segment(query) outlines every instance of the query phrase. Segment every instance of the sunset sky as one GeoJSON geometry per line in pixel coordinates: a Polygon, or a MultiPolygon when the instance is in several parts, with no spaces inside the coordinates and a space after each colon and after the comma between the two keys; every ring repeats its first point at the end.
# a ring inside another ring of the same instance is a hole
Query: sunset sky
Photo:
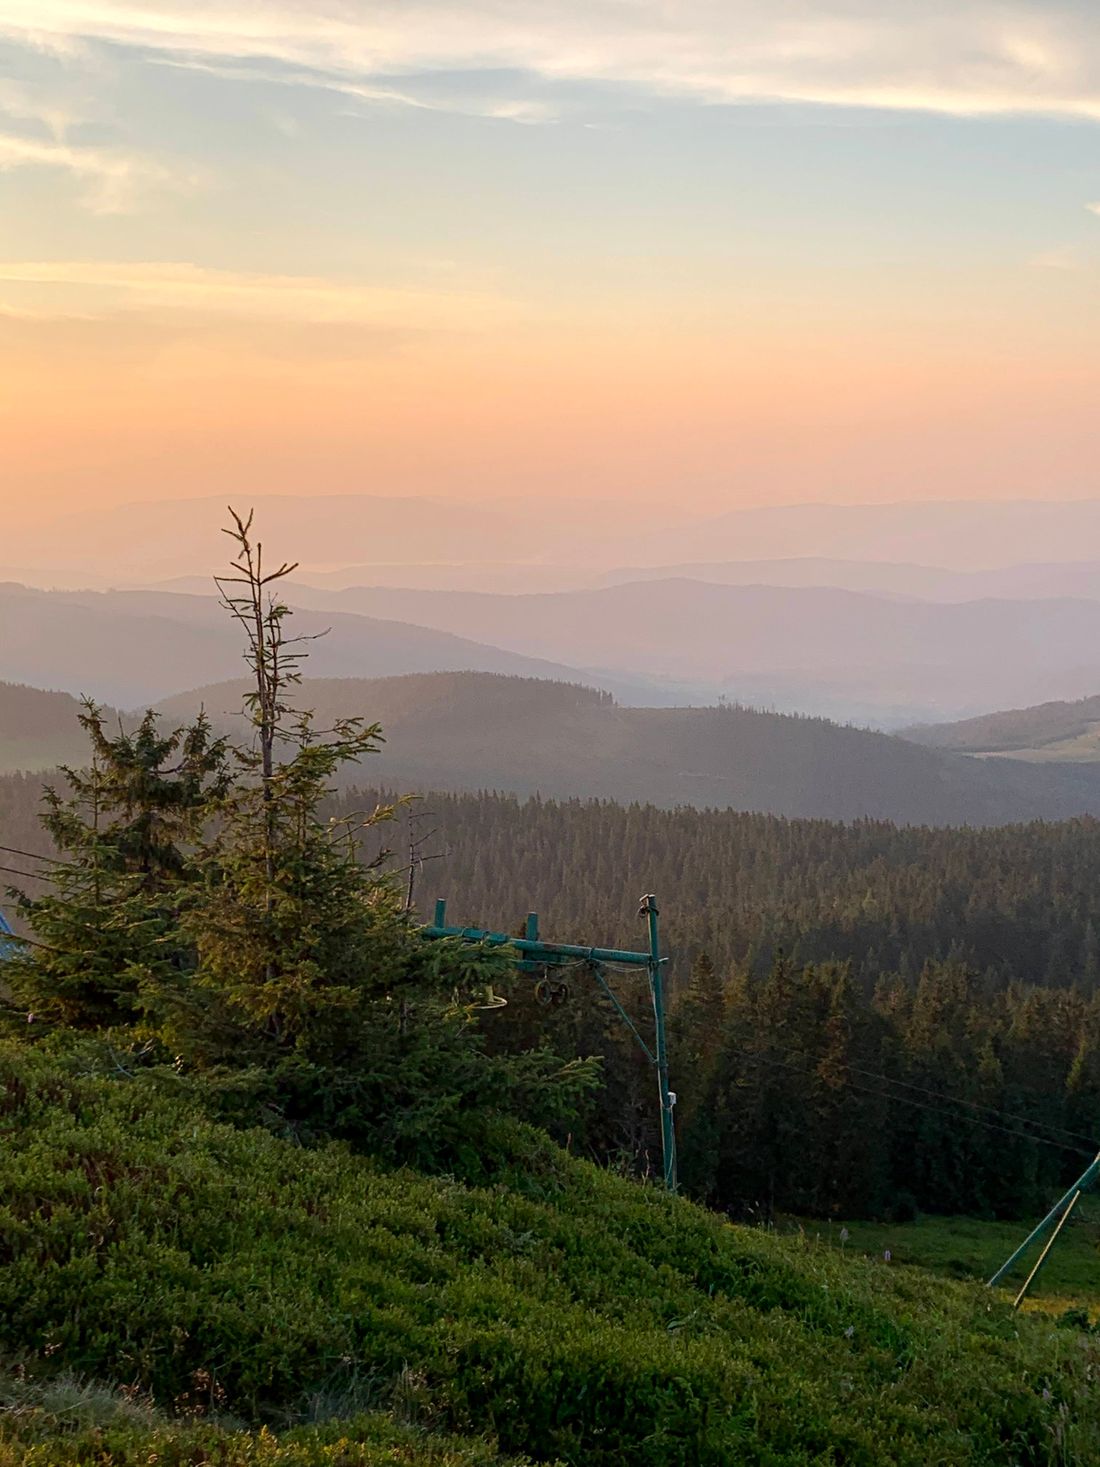
{"type": "Polygon", "coordinates": [[[200,4],[151,0],[0,0],[0,495],[15,519],[97,502],[248,491],[605,496],[713,507],[786,501],[1094,495],[1100,443],[1100,11],[1094,0],[556,0],[431,0],[200,4]]]}

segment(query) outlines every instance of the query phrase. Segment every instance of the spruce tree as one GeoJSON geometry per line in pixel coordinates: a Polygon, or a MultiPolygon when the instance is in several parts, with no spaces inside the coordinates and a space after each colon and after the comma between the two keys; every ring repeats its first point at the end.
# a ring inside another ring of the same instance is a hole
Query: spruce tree
{"type": "Polygon", "coordinates": [[[78,716],[92,747],[88,767],[62,769],[68,790],[46,786],[41,823],[61,855],[50,869],[50,890],[38,897],[17,896],[20,910],[35,934],[34,941],[4,971],[15,1002],[35,1022],[83,1029],[114,1028],[160,1011],[166,987],[177,985],[194,966],[194,952],[179,923],[182,909],[197,874],[190,854],[212,799],[227,788],[224,741],[213,737],[208,720],[202,714],[189,726],[161,734],[156,713],[149,710],[133,731],[108,732],[103,711],[89,699],[78,716]]]}
{"type": "Polygon", "coordinates": [[[511,971],[514,955],[454,941],[428,941],[407,910],[384,849],[372,862],[359,859],[362,845],[374,828],[392,817],[392,805],[329,820],[324,813],[338,769],[373,752],[383,740],[379,726],[357,718],[338,718],[322,731],[310,712],[293,704],[309,639],[289,633],[290,609],[278,596],[277,585],[295,568],[285,562],[268,572],[248,519],[233,514],[234,574],[219,580],[224,606],[245,630],[245,657],[253,679],[247,703],[253,730],[252,743],[236,750],[237,776],[222,793],[209,839],[199,855],[204,877],[183,923],[197,953],[196,982],[180,990],[164,1036],[185,1063],[210,1075],[246,1069],[267,1112],[302,1134],[339,1134],[426,1164],[471,1141],[473,1112],[512,1111],[540,1120],[567,1106],[592,1080],[591,1070],[538,1055],[488,1057],[482,1049],[475,1011],[511,971]]]}

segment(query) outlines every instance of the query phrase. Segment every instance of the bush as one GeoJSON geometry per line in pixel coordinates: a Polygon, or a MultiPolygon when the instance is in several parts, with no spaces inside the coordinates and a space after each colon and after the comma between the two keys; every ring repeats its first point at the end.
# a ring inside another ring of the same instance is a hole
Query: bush
{"type": "MultiPolygon", "coordinates": [[[[14,1048],[0,1049],[0,1122],[7,1140],[0,1167],[0,1347],[21,1354],[32,1382],[69,1374],[119,1384],[175,1414],[230,1413],[253,1429],[222,1440],[209,1428],[111,1427],[167,1461],[281,1462],[478,1461],[492,1458],[369,1456],[361,1443],[341,1455],[321,1433],[300,1439],[278,1429],[316,1414],[318,1401],[394,1412],[428,1430],[495,1436],[501,1451],[593,1467],[746,1464],[1032,1464],[1100,1460],[1100,1413],[1087,1382],[1099,1359],[1091,1338],[1013,1315],[988,1292],[850,1258],[814,1244],[728,1226],[699,1208],[599,1172],[517,1125],[510,1126],[495,1178],[480,1188],[383,1167],[334,1144],[315,1151],[217,1123],[153,1075],[111,1080],[77,1072],[81,1065],[14,1048]],[[523,1175],[522,1192],[504,1183],[503,1174],[523,1175]]],[[[41,1456],[41,1462],[149,1461],[124,1444],[105,1456],[41,1456]]]]}

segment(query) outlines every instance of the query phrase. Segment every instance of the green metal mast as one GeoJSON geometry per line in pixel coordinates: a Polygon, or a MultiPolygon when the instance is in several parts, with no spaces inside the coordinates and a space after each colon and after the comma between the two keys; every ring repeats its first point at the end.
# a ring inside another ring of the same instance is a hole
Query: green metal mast
{"type": "Polygon", "coordinates": [[[445,899],[435,902],[434,920],[420,929],[429,938],[457,937],[466,941],[508,946],[517,951],[517,965],[522,971],[545,974],[585,963],[657,1072],[662,1153],[662,1175],[665,1187],[674,1192],[677,1188],[677,1173],[674,1116],[675,1094],[669,1087],[664,979],[663,970],[669,960],[660,954],[659,913],[655,897],[651,893],[642,897],[638,914],[647,920],[649,942],[646,952],[544,942],[539,936],[538,913],[528,913],[522,939],[502,932],[447,924],[445,899]],[[648,978],[654,1017],[654,1048],[647,1044],[604,977],[603,966],[645,968],[648,978]]]}
{"type": "Polygon", "coordinates": [[[655,1036],[655,1063],[658,1079],[664,1184],[669,1191],[676,1192],[678,1183],[674,1119],[673,1113],[676,1097],[669,1087],[664,986],[662,969],[664,961],[660,954],[659,927],[659,911],[654,894],[646,894],[641,900],[639,914],[647,918],[649,939],[649,956],[648,973],[654,1014],[655,1036]]]}

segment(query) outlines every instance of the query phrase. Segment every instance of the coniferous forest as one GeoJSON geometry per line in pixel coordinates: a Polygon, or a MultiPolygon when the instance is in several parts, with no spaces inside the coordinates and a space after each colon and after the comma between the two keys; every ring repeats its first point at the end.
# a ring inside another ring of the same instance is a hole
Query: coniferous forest
{"type": "Polygon", "coordinates": [[[727,1225],[799,1218],[1021,1217],[1082,1169],[1100,1089],[1100,1004],[1091,877],[1099,848],[1094,823],[950,832],[482,795],[417,797],[352,788],[336,776],[368,763],[384,730],[356,715],[322,720],[292,700],[308,650],[273,587],[291,567],[264,572],[249,520],[233,517],[236,560],[220,587],[250,674],[245,741],[223,738],[202,711],[178,726],[152,712],[121,721],[88,700],[77,713],[87,756],[48,779],[13,775],[0,784],[3,860],[17,932],[4,940],[0,1016],[0,1110],[6,1129],[0,1261],[0,1465],[257,1464],[652,1464],[1024,1464],[1084,1460],[1100,1441],[1090,1390],[1096,1349],[1082,1312],[1065,1311],[1054,1334],[968,1288],[894,1272],[888,1259],[843,1260],[811,1238],[727,1225]],[[446,894],[452,920],[516,935],[533,907],[547,939],[638,950],[640,892],[660,893],[669,961],[669,1042],[683,1199],[661,1188],[649,993],[639,969],[577,957],[548,977],[517,969],[513,947],[422,931],[419,915],[446,894]]]}
{"type": "MultiPolygon", "coordinates": [[[[424,893],[447,895],[452,920],[517,932],[528,902],[559,941],[642,946],[635,897],[646,889],[659,893],[671,960],[673,1068],[682,1179],[691,1193],[738,1216],[772,1216],[776,1211],[901,1216],[914,1211],[1030,1216],[1057,1182],[1074,1178],[1096,1151],[1092,1120],[1100,1092],[1100,824],[1090,820],[974,831],[792,821],[726,812],[667,811],[602,803],[526,801],[483,795],[431,797],[424,802],[439,858],[417,874],[424,893]]],[[[578,974],[566,1003],[544,1010],[522,984],[488,1027],[501,1043],[555,1033],[563,1052],[604,1055],[604,1083],[584,1139],[598,1155],[654,1160],[649,1068],[593,982],[578,974]]],[[[619,996],[644,1023],[647,1001],[629,975],[620,975],[619,996]]],[[[401,832],[389,826],[383,834],[400,848],[401,832]]],[[[363,792],[348,801],[370,804],[379,796],[363,792]]]]}
{"type": "MultiPolygon", "coordinates": [[[[682,1183],[689,1193],[737,1217],[770,1218],[779,1213],[901,1217],[919,1211],[1030,1217],[1054,1186],[1077,1175],[1094,1151],[1091,1123],[1100,1089],[1100,823],[1091,820],[975,830],[796,821],[761,816],[482,795],[428,795],[364,832],[360,854],[369,864],[384,851],[401,867],[415,841],[414,896],[426,916],[436,895],[447,896],[450,920],[517,933],[527,910],[539,911],[544,933],[558,941],[630,947],[645,945],[635,909],[642,890],[658,893],[670,965],[671,1053],[682,1183]]],[[[651,1068],[589,974],[572,974],[567,1000],[544,1008],[526,977],[511,981],[508,1007],[481,1017],[488,1044],[502,1054],[549,1043],[563,1058],[600,1056],[602,1081],[568,1128],[569,1142],[584,1154],[644,1173],[658,1166],[651,1068]]],[[[12,776],[0,781],[0,821],[13,849],[48,854],[38,819],[40,776],[12,776]]],[[[356,790],[329,800],[332,816],[393,805],[390,791],[356,790]]],[[[616,994],[643,1029],[651,1021],[643,979],[621,973],[616,994]]],[[[11,853],[4,864],[24,872],[36,863],[11,853]]]]}

